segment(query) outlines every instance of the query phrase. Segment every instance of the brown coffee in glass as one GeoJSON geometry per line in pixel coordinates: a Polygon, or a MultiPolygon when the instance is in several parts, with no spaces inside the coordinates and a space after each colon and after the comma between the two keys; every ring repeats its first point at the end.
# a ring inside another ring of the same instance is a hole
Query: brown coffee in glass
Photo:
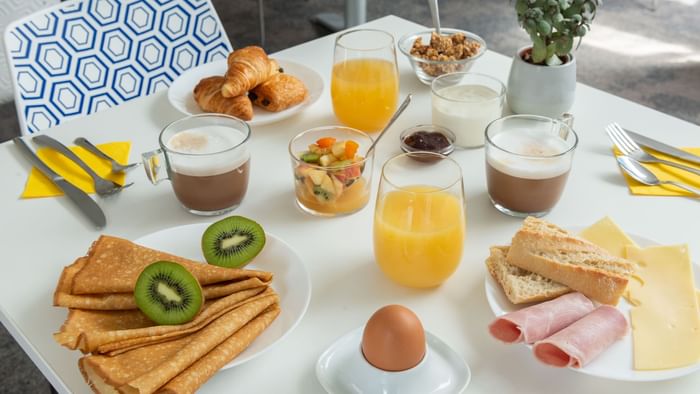
{"type": "Polygon", "coordinates": [[[488,193],[495,208],[508,215],[521,217],[530,216],[540,217],[546,214],[555,206],[562,194],[571,168],[574,151],[578,141],[577,135],[569,125],[559,120],[533,115],[511,115],[491,122],[486,129],[486,173],[488,193]]]}

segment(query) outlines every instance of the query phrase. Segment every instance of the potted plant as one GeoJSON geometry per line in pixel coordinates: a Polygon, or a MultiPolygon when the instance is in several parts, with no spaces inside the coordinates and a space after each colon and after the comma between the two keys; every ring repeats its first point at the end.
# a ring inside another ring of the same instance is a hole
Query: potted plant
{"type": "Polygon", "coordinates": [[[508,81],[507,98],[511,110],[516,113],[525,113],[556,117],[569,110],[574,102],[576,83],[576,60],[573,55],[574,41],[578,38],[577,48],[582,38],[589,30],[601,0],[515,0],[515,7],[519,23],[531,37],[532,45],[520,48],[514,57],[508,81]]]}

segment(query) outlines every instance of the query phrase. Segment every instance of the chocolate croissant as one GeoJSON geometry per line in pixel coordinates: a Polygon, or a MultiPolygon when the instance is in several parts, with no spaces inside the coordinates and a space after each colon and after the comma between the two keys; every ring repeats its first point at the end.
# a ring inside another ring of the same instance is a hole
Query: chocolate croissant
{"type": "Polygon", "coordinates": [[[308,93],[307,89],[303,82],[297,78],[288,74],[281,73],[273,76],[249,92],[249,96],[253,103],[269,111],[276,112],[281,111],[294,105],[301,103],[306,97],[308,93]]]}
{"type": "Polygon", "coordinates": [[[196,86],[193,91],[195,100],[200,108],[206,112],[222,113],[234,116],[244,120],[251,120],[253,116],[253,109],[251,101],[245,94],[229,98],[222,96],[221,88],[225,78],[221,76],[212,76],[201,80],[196,86]]]}
{"type": "Polygon", "coordinates": [[[280,68],[276,61],[270,59],[262,48],[257,46],[250,46],[236,50],[229,54],[227,61],[228,65],[228,69],[226,73],[226,79],[221,89],[224,97],[236,97],[244,94],[272,76],[280,72],[280,68]]]}

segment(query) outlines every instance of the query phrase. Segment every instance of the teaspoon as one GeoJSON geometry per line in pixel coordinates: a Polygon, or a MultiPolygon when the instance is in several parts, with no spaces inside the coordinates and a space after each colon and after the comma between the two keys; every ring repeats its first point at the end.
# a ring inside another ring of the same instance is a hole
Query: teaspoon
{"type": "Polygon", "coordinates": [[[438,0],[428,0],[428,1],[430,8],[433,24],[437,34],[439,35],[441,34],[441,30],[439,13],[438,4],[438,0]]]}
{"type": "Polygon", "coordinates": [[[688,191],[700,197],[700,190],[674,181],[661,180],[653,173],[645,167],[638,161],[628,156],[623,155],[617,158],[618,163],[624,171],[636,180],[646,185],[655,186],[666,184],[671,184],[688,191]]]}
{"type": "Polygon", "coordinates": [[[412,94],[410,92],[390,119],[387,124],[382,131],[378,134],[376,138],[370,146],[367,151],[366,155],[364,156],[368,157],[380,139],[390,127],[394,122],[406,108],[409,104],[412,98],[412,94]]]}

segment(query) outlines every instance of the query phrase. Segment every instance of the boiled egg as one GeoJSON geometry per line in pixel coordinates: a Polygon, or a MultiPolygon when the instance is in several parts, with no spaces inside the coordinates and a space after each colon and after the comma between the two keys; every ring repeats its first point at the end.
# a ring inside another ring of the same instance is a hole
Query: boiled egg
{"type": "Polygon", "coordinates": [[[375,367],[387,371],[403,371],[415,367],[423,359],[426,349],[426,342],[424,329],[417,315],[409,309],[400,305],[389,305],[381,308],[372,315],[364,328],[361,347],[365,359],[375,367]]]}

